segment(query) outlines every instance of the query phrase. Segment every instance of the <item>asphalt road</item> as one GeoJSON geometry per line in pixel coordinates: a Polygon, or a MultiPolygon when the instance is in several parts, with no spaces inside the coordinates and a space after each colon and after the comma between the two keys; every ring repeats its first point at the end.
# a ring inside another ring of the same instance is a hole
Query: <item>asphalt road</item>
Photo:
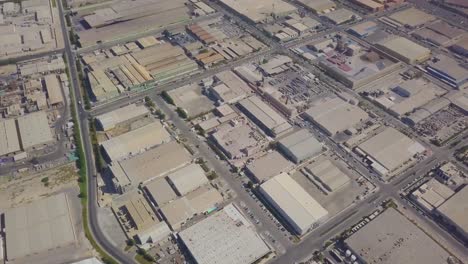
{"type": "Polygon", "coordinates": [[[95,170],[92,145],[90,139],[87,116],[81,103],[82,94],[79,84],[75,60],[76,60],[75,54],[73,53],[70,41],[68,37],[68,31],[66,27],[65,17],[63,11],[62,1],[57,1],[61,22],[61,27],[64,38],[65,50],[71,81],[71,89],[74,89],[70,94],[74,109],[78,115],[78,121],[77,125],[80,131],[87,167],[86,177],[88,178],[88,206],[88,223],[92,235],[100,247],[116,260],[121,263],[135,263],[133,259],[128,257],[123,251],[113,245],[104,235],[99,226],[97,210],[98,210],[97,199],[97,183],[95,175],[95,170]]]}

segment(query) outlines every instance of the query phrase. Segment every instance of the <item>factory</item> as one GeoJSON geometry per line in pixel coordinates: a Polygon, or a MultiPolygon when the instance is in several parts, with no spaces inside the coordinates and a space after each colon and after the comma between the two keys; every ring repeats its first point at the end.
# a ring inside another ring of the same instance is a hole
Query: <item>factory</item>
{"type": "Polygon", "coordinates": [[[356,21],[361,20],[361,17],[359,16],[355,13],[347,9],[343,8],[340,8],[335,10],[328,13],[326,13],[321,17],[323,17],[327,19],[331,22],[336,25],[340,25],[351,21],[356,21]]]}
{"type": "Polygon", "coordinates": [[[237,264],[241,263],[250,264],[254,263],[261,258],[269,253],[270,249],[262,239],[256,232],[254,227],[233,204],[229,204],[219,211],[198,223],[180,232],[179,235],[182,242],[188,250],[195,263],[202,264],[213,264],[217,263],[232,264],[237,264]]]}
{"type": "Polygon", "coordinates": [[[464,66],[460,64],[455,60],[443,55],[439,55],[436,60],[429,62],[426,68],[429,73],[435,77],[453,87],[461,90],[468,87],[468,69],[464,66]]]}
{"type": "Polygon", "coordinates": [[[155,204],[159,207],[162,207],[168,203],[176,199],[177,195],[165,177],[161,177],[153,180],[148,183],[144,186],[144,189],[154,204],[155,204]]]}
{"type": "Polygon", "coordinates": [[[276,151],[272,151],[263,156],[256,159],[245,167],[248,174],[254,178],[257,183],[262,183],[268,180],[272,177],[284,172],[288,172],[292,170],[294,166],[290,161],[283,157],[280,153],[276,151]]]}
{"type": "Polygon", "coordinates": [[[191,157],[186,149],[175,141],[171,141],[149,150],[143,153],[127,159],[118,162],[114,162],[109,166],[109,170],[113,178],[113,182],[115,189],[122,193],[130,190],[132,186],[147,182],[155,178],[159,177],[183,167],[191,162],[191,157]]]}
{"type": "Polygon", "coordinates": [[[202,87],[195,83],[191,83],[183,86],[169,91],[167,93],[177,107],[179,107],[184,110],[187,115],[189,119],[196,116],[202,115],[205,113],[209,112],[215,108],[213,101],[206,96],[202,94],[202,87]]]}
{"type": "Polygon", "coordinates": [[[131,105],[125,106],[107,113],[96,116],[96,123],[100,130],[104,131],[108,131],[123,123],[130,122],[144,116],[147,116],[149,113],[148,109],[143,105],[129,104],[131,105]]]}
{"type": "Polygon", "coordinates": [[[287,157],[295,163],[298,164],[323,152],[324,146],[306,129],[301,129],[290,134],[280,139],[278,143],[279,150],[283,152],[287,157]]]}
{"type": "Polygon", "coordinates": [[[441,205],[436,209],[436,213],[441,216],[450,226],[455,228],[456,232],[462,236],[465,240],[468,239],[468,219],[466,213],[468,209],[468,204],[466,203],[468,196],[468,187],[464,186],[464,187],[448,199],[441,205]]]}
{"type": "Polygon", "coordinates": [[[451,197],[455,192],[445,185],[441,183],[434,178],[423,184],[417,189],[411,193],[411,198],[416,201],[416,203],[429,212],[433,211],[451,197]]]}
{"type": "Polygon", "coordinates": [[[149,124],[105,141],[100,144],[103,153],[108,160],[114,162],[142,152],[145,150],[170,141],[171,139],[170,135],[163,125],[159,122],[153,122],[149,124]]]}
{"type": "Polygon", "coordinates": [[[328,192],[335,192],[346,186],[350,184],[351,181],[349,177],[328,159],[320,161],[315,161],[305,167],[305,171],[312,175],[314,179],[320,183],[328,192]]]}
{"type": "Polygon", "coordinates": [[[28,114],[17,118],[17,123],[21,145],[21,148],[24,150],[39,148],[54,141],[54,139],[48,121],[47,113],[43,111],[28,114]]]}
{"type": "Polygon", "coordinates": [[[413,29],[419,28],[430,22],[435,20],[437,18],[434,16],[426,13],[422,11],[415,8],[410,8],[394,13],[387,17],[383,17],[378,20],[392,27],[398,28],[402,28],[413,29]]]}
{"type": "Polygon", "coordinates": [[[297,2],[308,9],[316,13],[316,14],[320,14],[327,13],[334,10],[336,8],[336,4],[332,1],[328,0],[298,0],[297,2]]]}
{"type": "Polygon", "coordinates": [[[423,153],[426,149],[419,143],[411,139],[395,129],[391,127],[387,127],[387,128],[364,142],[357,147],[355,151],[366,158],[374,170],[382,176],[386,176],[404,167],[409,162],[413,160],[416,155],[423,153]]]}
{"type": "MultiPolygon", "coordinates": [[[[61,254],[57,251],[62,247],[64,248],[72,245],[77,245],[77,235],[75,232],[74,220],[72,218],[72,214],[67,195],[63,192],[49,197],[34,201],[23,206],[9,209],[4,213],[6,252],[6,259],[10,262],[20,261],[22,258],[43,253],[54,254],[61,254]]],[[[66,260],[62,260],[61,263],[66,262],[66,260]]],[[[24,263],[32,263],[27,261],[24,263]]]]}
{"type": "Polygon", "coordinates": [[[345,101],[339,97],[327,98],[322,98],[311,104],[311,106],[304,114],[305,118],[310,121],[319,126],[327,135],[331,136],[344,131],[353,127],[369,118],[368,114],[363,110],[357,106],[345,101]]]}
{"type": "Polygon", "coordinates": [[[263,23],[276,19],[274,18],[283,17],[293,13],[297,10],[294,6],[284,1],[280,0],[257,0],[252,7],[250,0],[221,0],[220,2],[237,13],[243,16],[251,21],[255,23],[263,23]]]}
{"type": "Polygon", "coordinates": [[[454,163],[450,162],[448,162],[438,168],[435,172],[435,177],[441,182],[445,184],[452,183],[452,184],[457,182],[457,178],[465,178],[466,176],[461,169],[457,167],[454,163]]]}
{"type": "Polygon", "coordinates": [[[454,44],[449,47],[450,50],[457,54],[461,56],[468,57],[468,35],[465,35],[458,41],[454,44]]]}
{"type": "Polygon", "coordinates": [[[370,35],[376,31],[377,30],[378,30],[378,24],[372,21],[367,21],[358,24],[351,27],[347,30],[350,34],[352,34],[361,38],[364,38],[370,35]]]}
{"type": "Polygon", "coordinates": [[[352,0],[352,4],[353,3],[371,12],[377,12],[382,11],[385,9],[385,5],[381,3],[378,2],[380,1],[368,0],[352,0]]]}
{"type": "Polygon", "coordinates": [[[21,149],[20,144],[20,140],[18,136],[16,125],[16,121],[13,119],[2,119],[4,120],[0,120],[0,154],[1,156],[6,155],[12,153],[19,152],[21,149]]]}
{"type": "Polygon", "coordinates": [[[151,208],[149,203],[145,200],[144,196],[136,192],[125,194],[125,201],[113,202],[112,209],[120,223],[122,228],[128,237],[135,240],[140,246],[147,247],[149,246],[146,244],[156,244],[161,240],[168,237],[171,233],[171,231],[168,226],[164,221],[160,221],[151,208]]]}
{"type": "Polygon", "coordinates": [[[296,182],[286,173],[281,173],[260,185],[260,192],[273,207],[288,223],[296,234],[303,235],[324,221],[328,216],[328,211],[325,209],[296,182]]]}
{"type": "Polygon", "coordinates": [[[247,96],[253,92],[252,88],[237,75],[231,71],[224,71],[215,75],[214,78],[217,84],[210,88],[210,93],[218,100],[219,104],[227,103],[232,104],[237,102],[243,99],[247,96]]]}
{"type": "Polygon", "coordinates": [[[376,47],[380,49],[384,52],[408,64],[415,64],[423,62],[427,60],[431,57],[431,52],[429,49],[422,46],[406,38],[402,37],[396,37],[384,40],[376,44],[376,47]]]}
{"type": "Polygon", "coordinates": [[[443,21],[437,21],[428,25],[424,28],[416,30],[411,34],[415,37],[433,44],[437,46],[447,47],[459,40],[464,35],[465,31],[459,28],[453,26],[443,21]]]}
{"type": "Polygon", "coordinates": [[[418,264],[433,263],[446,263],[450,255],[449,253],[418,227],[393,208],[389,208],[344,241],[347,246],[351,250],[361,263],[378,263],[383,264],[406,263],[418,264]]]}
{"type": "Polygon", "coordinates": [[[275,55],[274,57],[269,60],[265,63],[260,65],[260,69],[262,70],[264,74],[268,76],[272,76],[283,72],[290,68],[288,65],[292,63],[293,61],[290,57],[282,55],[275,55]]]}
{"type": "Polygon", "coordinates": [[[315,49],[323,51],[324,57],[320,59],[319,64],[330,75],[347,86],[354,89],[358,88],[376,80],[388,74],[397,70],[402,64],[398,61],[375,49],[367,49],[356,42],[350,39],[345,35],[341,35],[336,43],[331,40],[324,41],[315,45],[315,49]]]}
{"type": "Polygon", "coordinates": [[[61,82],[59,80],[58,76],[54,74],[52,74],[44,76],[44,81],[48,97],[48,104],[51,106],[59,106],[64,104],[64,100],[63,99],[61,82]]]}
{"type": "Polygon", "coordinates": [[[239,102],[238,104],[241,110],[263,130],[271,136],[275,137],[286,132],[290,131],[292,127],[285,118],[278,113],[258,97],[256,96],[251,96],[239,102]]]}
{"type": "Polygon", "coordinates": [[[197,164],[191,164],[183,168],[177,170],[171,173],[167,176],[169,182],[174,188],[179,196],[183,196],[196,189],[203,185],[208,183],[208,180],[203,169],[197,164]]]}

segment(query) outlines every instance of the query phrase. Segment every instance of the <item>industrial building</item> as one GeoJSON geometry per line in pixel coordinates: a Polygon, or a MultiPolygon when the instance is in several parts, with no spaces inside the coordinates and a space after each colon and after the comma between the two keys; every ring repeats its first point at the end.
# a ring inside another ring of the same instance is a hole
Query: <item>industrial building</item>
{"type": "Polygon", "coordinates": [[[100,144],[103,151],[108,160],[114,162],[139,153],[145,150],[170,141],[171,139],[170,135],[165,128],[160,122],[153,122],[149,124],[105,141],[100,144]]]}
{"type": "Polygon", "coordinates": [[[425,27],[426,28],[419,29],[411,34],[416,37],[429,42],[435,45],[440,46],[446,47],[452,44],[460,39],[464,35],[465,31],[459,28],[453,26],[444,21],[437,21],[430,24],[425,27]]]}
{"type": "Polygon", "coordinates": [[[270,76],[278,74],[283,72],[289,69],[289,63],[290,65],[293,61],[290,57],[282,55],[276,55],[265,63],[260,65],[260,69],[268,76],[270,76]]]}
{"type": "Polygon", "coordinates": [[[52,252],[58,248],[76,244],[77,240],[74,230],[74,223],[69,206],[68,198],[65,193],[60,193],[22,206],[6,210],[5,215],[6,258],[10,262],[29,256],[42,253],[54,254],[52,252]]]}
{"type": "Polygon", "coordinates": [[[457,54],[461,56],[468,57],[468,35],[466,35],[464,36],[454,44],[449,47],[450,50],[457,54]]]}
{"type": "Polygon", "coordinates": [[[98,126],[100,130],[105,131],[111,130],[121,123],[128,122],[135,120],[141,117],[149,114],[149,110],[143,105],[129,104],[131,105],[125,106],[107,113],[96,116],[96,121],[98,126]]]}
{"type": "Polygon", "coordinates": [[[288,223],[297,235],[305,235],[308,231],[324,221],[328,216],[328,211],[325,209],[311,196],[296,182],[286,173],[281,173],[260,185],[260,192],[273,207],[288,223]]]}
{"type": "Polygon", "coordinates": [[[112,208],[121,225],[122,229],[124,230],[128,237],[137,241],[137,243],[145,247],[145,244],[153,244],[169,236],[171,232],[169,228],[165,222],[159,220],[153,211],[149,203],[145,200],[144,196],[136,192],[125,194],[125,200],[121,202],[114,202],[112,208]]]}
{"type": "Polygon", "coordinates": [[[441,182],[446,184],[452,182],[456,182],[456,178],[461,177],[461,178],[465,178],[466,176],[461,169],[457,167],[454,163],[450,162],[448,162],[438,168],[435,172],[435,177],[441,182]]]}
{"type": "Polygon", "coordinates": [[[295,12],[297,9],[292,5],[288,3],[281,0],[257,0],[253,7],[249,0],[221,0],[220,2],[226,6],[233,10],[237,13],[245,17],[251,21],[257,23],[263,23],[268,21],[273,20],[278,17],[283,17],[290,14],[295,12]]]}
{"type": "Polygon", "coordinates": [[[182,242],[188,250],[195,263],[202,264],[214,264],[218,263],[229,264],[237,264],[242,263],[249,264],[254,263],[262,257],[269,253],[270,249],[267,245],[255,231],[255,229],[252,225],[233,204],[229,204],[221,210],[196,224],[180,232],[179,235],[182,242]]]}
{"type": "Polygon", "coordinates": [[[327,19],[336,25],[339,25],[352,21],[362,20],[360,19],[362,18],[355,13],[349,10],[344,8],[340,8],[330,12],[323,15],[323,17],[327,19]]]}
{"type": "Polygon", "coordinates": [[[215,75],[214,79],[221,83],[210,88],[210,93],[221,103],[227,103],[232,104],[238,101],[243,99],[247,96],[253,92],[250,86],[246,83],[238,76],[234,72],[230,71],[224,71],[215,75]]]}
{"type": "Polygon", "coordinates": [[[48,102],[50,106],[54,106],[63,105],[64,102],[63,97],[62,91],[62,87],[57,75],[53,74],[49,74],[49,75],[44,76],[44,82],[45,84],[48,97],[48,102]]]}
{"type": "Polygon", "coordinates": [[[290,134],[282,138],[278,142],[278,146],[281,151],[290,159],[297,164],[302,162],[319,154],[324,150],[324,146],[306,129],[301,129],[290,134]]]}
{"type": "Polygon", "coordinates": [[[460,64],[455,60],[451,58],[444,55],[437,56],[437,60],[429,62],[426,68],[430,74],[451,86],[460,90],[468,87],[468,69],[464,66],[460,64]]]}
{"type": "Polygon", "coordinates": [[[380,18],[381,21],[393,27],[398,28],[403,28],[413,29],[421,27],[425,24],[435,20],[436,18],[435,16],[428,14],[418,9],[414,8],[409,8],[404,10],[394,13],[387,17],[380,18]]]}
{"type": "Polygon", "coordinates": [[[441,205],[437,209],[437,213],[451,226],[455,228],[457,233],[458,233],[464,237],[464,239],[468,239],[468,218],[466,213],[468,210],[468,203],[466,203],[468,196],[468,187],[464,186],[463,188],[456,193],[441,205]]]}
{"type": "Polygon", "coordinates": [[[166,204],[171,201],[175,200],[177,197],[177,195],[170,185],[166,178],[158,178],[151,181],[143,187],[156,205],[160,207],[164,206],[166,204]]]}
{"type": "Polygon", "coordinates": [[[325,159],[320,161],[315,161],[304,168],[308,173],[312,175],[314,179],[320,183],[326,190],[330,192],[334,192],[348,185],[351,181],[349,177],[339,168],[335,165],[329,160],[325,159]]]}
{"type": "Polygon", "coordinates": [[[377,30],[378,30],[378,24],[372,21],[366,21],[353,26],[349,28],[348,29],[347,31],[352,34],[361,38],[364,38],[370,35],[376,31],[377,30]]]}
{"type": "Polygon", "coordinates": [[[168,94],[173,101],[176,106],[182,108],[187,114],[188,118],[198,116],[203,114],[209,112],[215,108],[214,102],[206,96],[202,94],[202,89],[197,83],[191,83],[178,88],[168,91],[168,94]]]}
{"type": "Polygon", "coordinates": [[[257,183],[262,183],[268,180],[272,177],[277,175],[283,172],[288,172],[293,169],[294,165],[290,161],[283,157],[278,151],[273,151],[263,156],[256,159],[252,162],[246,166],[246,170],[250,176],[254,178],[257,183]]]}
{"type": "Polygon", "coordinates": [[[185,197],[181,197],[159,208],[166,221],[172,230],[177,231],[175,230],[180,230],[183,225],[189,220],[193,218],[197,213],[191,206],[188,199],[185,197]]]}
{"type": "Polygon", "coordinates": [[[16,123],[14,119],[2,119],[4,120],[0,120],[0,156],[2,156],[8,154],[17,152],[21,150],[20,146],[20,142],[18,136],[16,125],[16,123]]]}
{"type": "Polygon", "coordinates": [[[53,142],[54,140],[50,126],[48,120],[47,113],[43,111],[39,111],[22,116],[17,119],[18,130],[21,141],[22,150],[26,150],[34,148],[39,148],[46,144],[53,142]]]}
{"type": "Polygon", "coordinates": [[[415,155],[423,153],[425,149],[421,144],[411,139],[397,130],[391,127],[387,127],[387,128],[364,142],[356,148],[356,152],[366,157],[373,169],[381,175],[384,176],[397,170],[413,159],[415,155]]]}
{"type": "Polygon", "coordinates": [[[362,263],[378,263],[383,264],[406,263],[418,264],[431,263],[447,263],[450,254],[430,237],[396,210],[392,208],[389,208],[344,241],[345,243],[358,259],[362,263]]]}
{"type": "Polygon", "coordinates": [[[167,176],[169,182],[174,188],[178,194],[178,195],[183,196],[192,191],[198,188],[203,185],[208,183],[208,180],[203,169],[197,164],[191,164],[187,166],[177,170],[171,173],[167,176]]]}
{"type": "Polygon", "coordinates": [[[339,132],[342,132],[353,127],[369,118],[367,113],[356,105],[351,104],[338,97],[325,97],[311,104],[311,106],[304,114],[307,119],[320,127],[327,135],[332,136],[339,132]]]}
{"type": "Polygon", "coordinates": [[[352,0],[353,3],[369,11],[373,12],[377,12],[382,11],[385,9],[385,5],[384,4],[377,1],[371,0],[352,0]]]}
{"type": "Polygon", "coordinates": [[[260,127],[264,131],[271,136],[275,137],[292,129],[292,127],[285,118],[278,113],[272,108],[264,102],[257,96],[252,96],[242,100],[238,104],[242,111],[260,127]]]}
{"type": "Polygon", "coordinates": [[[410,64],[420,63],[425,61],[429,59],[431,55],[430,49],[424,47],[410,40],[403,37],[396,37],[384,40],[376,44],[376,47],[380,49],[386,53],[404,62],[410,64]]]}
{"type": "Polygon", "coordinates": [[[266,145],[265,141],[265,137],[254,127],[249,123],[246,122],[242,123],[233,125],[228,123],[220,127],[217,131],[212,134],[212,138],[220,148],[226,156],[230,159],[236,159],[249,156],[262,150],[266,145]]]}
{"type": "Polygon", "coordinates": [[[317,14],[327,13],[335,9],[336,8],[336,4],[332,1],[328,0],[297,0],[297,2],[305,7],[310,10],[316,13],[317,14]]]}
{"type": "Polygon", "coordinates": [[[417,189],[411,193],[411,198],[417,202],[421,207],[430,212],[431,212],[438,207],[453,195],[455,192],[448,187],[434,178],[423,184],[417,189]]]}
{"type": "Polygon", "coordinates": [[[155,178],[160,177],[170,172],[181,168],[191,162],[191,157],[186,149],[175,141],[171,141],[149,150],[143,153],[130,158],[118,162],[114,162],[108,167],[113,177],[113,183],[115,188],[122,193],[129,190],[132,184],[136,186],[140,183],[145,183],[155,178]]]}

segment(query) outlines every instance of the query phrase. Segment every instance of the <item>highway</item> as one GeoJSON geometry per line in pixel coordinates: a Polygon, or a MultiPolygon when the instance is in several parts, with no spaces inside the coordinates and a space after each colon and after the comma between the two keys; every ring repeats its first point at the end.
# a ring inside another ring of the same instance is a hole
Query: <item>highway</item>
{"type": "Polygon", "coordinates": [[[82,96],[76,67],[76,57],[72,50],[72,46],[68,37],[68,31],[66,27],[65,16],[63,10],[62,1],[57,1],[61,22],[61,27],[64,39],[65,49],[65,57],[66,57],[71,80],[70,84],[71,90],[70,94],[73,108],[78,117],[78,123],[75,124],[79,129],[84,152],[87,171],[86,172],[88,187],[87,207],[88,215],[88,219],[83,219],[83,221],[87,221],[90,229],[90,232],[96,242],[105,252],[116,260],[121,263],[135,263],[133,259],[128,256],[121,250],[113,245],[104,235],[99,226],[97,210],[98,210],[97,197],[97,183],[95,175],[96,171],[95,170],[93,154],[93,150],[89,133],[88,120],[85,112],[81,103],[82,96]]]}

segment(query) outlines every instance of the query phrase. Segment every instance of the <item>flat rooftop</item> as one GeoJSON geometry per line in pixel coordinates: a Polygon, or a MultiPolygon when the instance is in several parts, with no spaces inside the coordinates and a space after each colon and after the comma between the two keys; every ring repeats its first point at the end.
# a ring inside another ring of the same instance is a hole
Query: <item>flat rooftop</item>
{"type": "Polygon", "coordinates": [[[350,178],[339,168],[335,165],[330,161],[330,160],[326,159],[321,161],[311,163],[305,167],[306,171],[310,172],[318,181],[322,183],[325,187],[331,191],[335,191],[341,188],[350,183],[350,178]]]}
{"type": "Polygon", "coordinates": [[[428,14],[418,9],[414,8],[409,8],[402,11],[397,12],[389,16],[389,18],[403,25],[407,25],[411,27],[417,27],[434,20],[437,18],[432,15],[428,14]]]}
{"type": "Polygon", "coordinates": [[[71,215],[67,196],[64,192],[44,199],[38,200],[26,205],[7,210],[5,214],[6,250],[9,261],[23,257],[32,255],[75,243],[76,239],[73,226],[73,221],[71,215]]]}
{"type": "Polygon", "coordinates": [[[357,106],[349,103],[338,97],[332,97],[334,98],[326,97],[328,98],[323,98],[313,103],[309,109],[305,112],[305,116],[309,119],[315,122],[329,134],[332,135],[350,128],[369,118],[368,114],[363,110],[357,106]]]}
{"type": "Polygon", "coordinates": [[[52,134],[50,127],[48,122],[47,113],[43,111],[28,114],[18,118],[17,121],[20,134],[21,142],[23,149],[26,149],[43,144],[52,142],[54,140],[52,134]]]}
{"type": "Polygon", "coordinates": [[[368,263],[379,263],[383,264],[406,263],[418,264],[433,263],[448,263],[449,253],[447,252],[420,229],[393,208],[389,208],[373,220],[360,229],[349,238],[344,241],[356,254],[368,263]]]}
{"type": "Polygon", "coordinates": [[[269,248],[256,232],[252,225],[248,221],[234,205],[230,204],[221,210],[198,223],[180,232],[179,236],[189,251],[196,263],[213,264],[219,263],[228,264],[237,264],[242,263],[251,264],[270,252],[269,248]]]}
{"type": "Polygon", "coordinates": [[[165,178],[157,178],[146,185],[144,186],[145,188],[149,194],[155,201],[159,207],[160,207],[173,200],[177,198],[177,195],[168,182],[165,178]]]}
{"type": "Polygon", "coordinates": [[[193,163],[186,166],[171,173],[167,177],[172,184],[180,195],[184,195],[188,193],[209,182],[207,178],[203,169],[197,164],[193,163]]]}
{"type": "Polygon", "coordinates": [[[332,1],[328,0],[298,0],[298,3],[314,11],[315,12],[319,13],[323,12],[327,10],[332,10],[330,9],[336,8],[336,4],[332,1]]]}
{"type": "Polygon", "coordinates": [[[466,202],[468,198],[468,187],[465,187],[456,193],[443,204],[437,208],[437,211],[446,217],[466,234],[468,233],[468,216],[466,213],[468,210],[468,203],[466,202]]]}
{"type": "Polygon", "coordinates": [[[255,178],[260,183],[269,179],[272,177],[277,175],[281,173],[290,171],[293,167],[293,163],[292,163],[284,157],[277,151],[272,152],[267,154],[261,157],[256,159],[251,163],[246,166],[247,169],[255,178]]]}
{"type": "Polygon", "coordinates": [[[431,211],[439,206],[443,203],[450,197],[455,193],[447,186],[441,183],[433,178],[419,187],[418,189],[414,191],[411,195],[413,199],[428,211],[431,211]]]}
{"type": "Polygon", "coordinates": [[[316,155],[323,151],[323,147],[322,143],[317,140],[312,133],[311,133],[306,129],[301,129],[290,134],[282,138],[278,141],[280,146],[293,161],[297,163],[316,155]]]}
{"type": "Polygon", "coordinates": [[[97,121],[99,122],[104,131],[114,128],[117,125],[121,123],[135,118],[140,116],[147,115],[150,111],[143,105],[137,106],[136,104],[132,104],[101,115],[96,116],[97,121]]]}
{"type": "Polygon", "coordinates": [[[0,121],[0,155],[5,155],[10,153],[19,151],[20,149],[20,144],[16,127],[16,123],[14,119],[5,119],[0,121]]]}
{"type": "Polygon", "coordinates": [[[421,59],[429,56],[431,52],[429,49],[422,46],[406,38],[402,37],[396,37],[392,38],[386,39],[378,43],[378,46],[382,47],[394,53],[407,60],[407,62],[411,63],[415,61],[421,60],[421,59]]]}
{"type": "Polygon", "coordinates": [[[261,22],[269,18],[273,14],[278,17],[283,16],[296,11],[296,7],[292,5],[281,0],[258,0],[253,3],[248,0],[222,0],[220,1],[234,10],[238,13],[257,23],[261,22]]]}

